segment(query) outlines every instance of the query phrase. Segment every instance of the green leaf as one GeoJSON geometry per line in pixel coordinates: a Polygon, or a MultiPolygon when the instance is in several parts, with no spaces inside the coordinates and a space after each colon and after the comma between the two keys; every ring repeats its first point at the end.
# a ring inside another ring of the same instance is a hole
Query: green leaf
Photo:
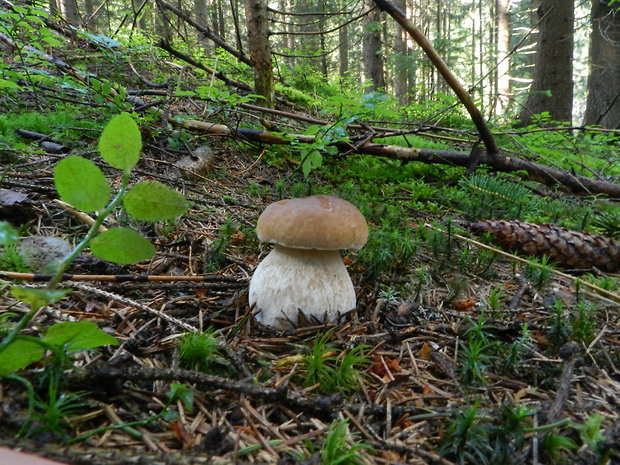
{"type": "Polygon", "coordinates": [[[54,173],[54,180],[55,186],[62,200],[83,211],[92,212],[100,210],[104,208],[110,199],[110,188],[106,179],[103,173],[92,161],[76,156],[69,156],[58,163],[55,168],[54,173]]]}
{"type": "Polygon", "coordinates": [[[181,400],[184,406],[187,411],[193,411],[193,393],[192,389],[185,384],[177,383],[172,383],[169,390],[166,395],[170,402],[172,402],[177,399],[181,400]]]}
{"type": "Polygon", "coordinates": [[[5,221],[0,221],[0,245],[7,246],[16,243],[19,236],[15,228],[9,223],[5,221]]]}
{"type": "Polygon", "coordinates": [[[152,182],[143,182],[134,186],[124,199],[124,204],[125,208],[130,215],[138,220],[149,221],[156,221],[172,219],[185,213],[188,208],[188,202],[180,193],[159,182],[154,181],[152,182]]]}
{"type": "Polygon", "coordinates": [[[99,141],[99,150],[103,159],[110,165],[115,168],[128,171],[135,166],[138,161],[142,147],[140,130],[131,116],[124,112],[112,118],[103,131],[99,141]]]}
{"type": "Polygon", "coordinates": [[[100,234],[92,241],[90,246],[93,254],[99,258],[119,264],[131,264],[147,260],[151,258],[155,255],[155,248],[150,242],[138,233],[130,229],[124,228],[112,228],[100,234]]]}
{"type": "Polygon", "coordinates": [[[20,88],[20,86],[16,83],[15,82],[4,79],[0,79],[0,88],[20,88]]]}
{"type": "Polygon", "coordinates": [[[28,288],[13,286],[15,287],[11,287],[11,293],[13,297],[35,309],[54,303],[62,299],[72,291],[68,290],[52,290],[43,288],[39,289],[32,288],[28,288]]]}
{"type": "Polygon", "coordinates": [[[65,346],[67,350],[76,351],[95,348],[106,345],[118,345],[118,341],[110,335],[99,329],[97,325],[88,321],[80,321],[76,322],[63,322],[52,325],[47,331],[43,339],[47,344],[58,346],[65,346]]]}
{"type": "Polygon", "coordinates": [[[6,347],[6,349],[0,353],[0,375],[5,375],[13,372],[25,367],[34,362],[41,360],[44,354],[44,350],[42,346],[34,342],[25,340],[16,339],[6,347]]]}
{"type": "Polygon", "coordinates": [[[322,158],[323,158],[321,154],[318,150],[314,149],[309,152],[306,156],[302,163],[302,170],[305,177],[308,177],[309,173],[315,168],[322,166],[322,158]]]}

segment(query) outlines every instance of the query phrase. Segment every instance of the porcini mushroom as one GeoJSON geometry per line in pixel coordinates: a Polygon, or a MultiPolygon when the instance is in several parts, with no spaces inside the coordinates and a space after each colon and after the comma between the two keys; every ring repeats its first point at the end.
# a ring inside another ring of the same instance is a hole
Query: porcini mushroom
{"type": "Polygon", "coordinates": [[[270,204],[259,217],[256,230],[259,240],[276,244],[274,248],[256,268],[249,286],[249,303],[254,306],[255,318],[263,324],[282,329],[289,327],[297,320],[298,312],[303,312],[308,319],[333,322],[341,315],[355,309],[356,299],[353,285],[338,249],[359,249],[366,243],[368,235],[367,223],[359,210],[350,202],[334,196],[321,195],[309,197],[283,200],[270,204]]]}

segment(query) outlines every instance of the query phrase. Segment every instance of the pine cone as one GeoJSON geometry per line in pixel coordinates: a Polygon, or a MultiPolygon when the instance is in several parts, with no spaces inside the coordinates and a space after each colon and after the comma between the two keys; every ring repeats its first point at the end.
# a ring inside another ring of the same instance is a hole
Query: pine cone
{"type": "Polygon", "coordinates": [[[470,225],[471,231],[477,234],[489,232],[499,244],[510,249],[529,255],[539,256],[546,255],[551,257],[551,261],[567,267],[583,269],[595,267],[603,271],[613,272],[620,269],[620,246],[610,239],[599,235],[593,235],[588,233],[573,231],[551,224],[537,224],[518,221],[494,220],[484,220],[470,225]]]}

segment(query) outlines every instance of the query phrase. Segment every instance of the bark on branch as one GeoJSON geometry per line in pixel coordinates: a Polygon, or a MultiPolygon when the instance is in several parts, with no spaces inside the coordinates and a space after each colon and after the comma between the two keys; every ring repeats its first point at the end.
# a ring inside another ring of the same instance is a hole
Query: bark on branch
{"type": "MultiPolygon", "coordinates": [[[[479,156],[479,162],[499,171],[508,172],[526,171],[529,179],[537,181],[547,185],[562,185],[574,193],[589,194],[604,194],[614,198],[620,198],[620,184],[594,179],[572,174],[567,171],[560,170],[518,158],[503,156],[499,158],[490,154],[486,151],[482,151],[479,156]]],[[[410,162],[415,161],[433,164],[441,164],[467,167],[470,160],[470,154],[466,152],[417,148],[378,144],[367,142],[359,146],[346,142],[334,143],[341,154],[351,154],[355,153],[378,156],[410,162]]],[[[301,143],[313,143],[316,139],[311,135],[290,134],[284,137],[264,131],[245,128],[232,128],[224,125],[192,120],[186,120],[180,123],[186,128],[231,137],[237,137],[254,142],[272,144],[290,144],[291,140],[301,143]]]]}

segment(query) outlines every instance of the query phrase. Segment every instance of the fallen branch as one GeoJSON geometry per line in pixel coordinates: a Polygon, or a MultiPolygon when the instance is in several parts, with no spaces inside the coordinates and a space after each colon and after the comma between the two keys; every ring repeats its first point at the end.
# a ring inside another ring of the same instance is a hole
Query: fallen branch
{"type": "MultiPolygon", "coordinates": [[[[227,289],[235,284],[246,285],[248,280],[240,278],[230,277],[219,275],[194,275],[188,276],[176,275],[133,275],[129,274],[123,275],[82,275],[65,273],[61,277],[61,281],[124,282],[200,282],[222,283],[227,289]]],[[[40,282],[46,282],[51,280],[54,275],[50,274],[27,273],[4,271],[0,271],[0,278],[11,280],[20,280],[40,282]]]]}
{"type": "MultiPolygon", "coordinates": [[[[524,171],[528,173],[528,178],[549,185],[562,185],[574,193],[597,194],[605,194],[614,198],[620,198],[620,184],[589,178],[514,157],[499,157],[491,155],[487,151],[482,151],[479,156],[480,163],[499,171],[508,172],[524,171]]],[[[341,154],[350,154],[355,153],[379,156],[410,162],[415,161],[432,164],[442,164],[467,167],[470,160],[470,153],[446,150],[438,150],[378,144],[368,142],[356,147],[349,142],[344,141],[333,144],[341,154]]],[[[225,125],[193,120],[186,120],[178,123],[186,128],[231,137],[238,137],[249,141],[270,144],[290,144],[292,140],[301,143],[314,143],[315,137],[311,135],[290,134],[282,136],[259,130],[244,128],[232,128],[225,125]]]]}

